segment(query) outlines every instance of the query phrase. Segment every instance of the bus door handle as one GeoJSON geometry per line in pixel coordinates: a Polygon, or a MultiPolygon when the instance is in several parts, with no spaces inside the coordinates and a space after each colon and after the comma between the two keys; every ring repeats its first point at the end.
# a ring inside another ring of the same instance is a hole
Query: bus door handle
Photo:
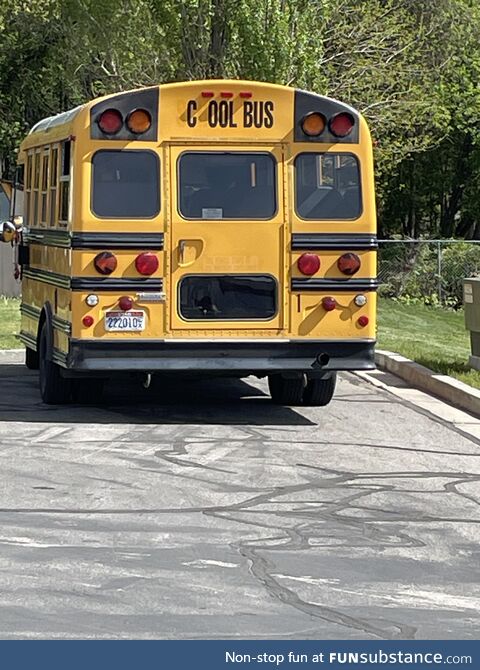
{"type": "Polygon", "coordinates": [[[180,240],[179,243],[179,261],[180,263],[184,263],[184,256],[186,244],[186,241],[184,240],[180,240]]]}

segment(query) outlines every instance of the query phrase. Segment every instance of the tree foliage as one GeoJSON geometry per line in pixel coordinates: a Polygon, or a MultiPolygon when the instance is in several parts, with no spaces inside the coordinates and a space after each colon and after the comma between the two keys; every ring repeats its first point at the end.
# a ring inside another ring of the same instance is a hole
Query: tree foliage
{"type": "Polygon", "coordinates": [[[340,0],[335,3],[323,0],[109,0],[5,0],[0,7],[0,152],[7,172],[11,167],[18,142],[36,120],[103,94],[154,83],[216,77],[255,79],[292,85],[335,97],[356,107],[366,116],[378,145],[376,149],[378,196],[381,232],[386,235],[480,237],[480,218],[476,204],[480,195],[480,147],[477,111],[480,107],[480,8],[475,0],[340,0]]]}

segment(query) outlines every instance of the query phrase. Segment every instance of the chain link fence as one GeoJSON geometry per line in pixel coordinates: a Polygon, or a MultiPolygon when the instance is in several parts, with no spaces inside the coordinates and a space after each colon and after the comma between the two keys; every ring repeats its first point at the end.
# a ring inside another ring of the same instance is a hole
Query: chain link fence
{"type": "Polygon", "coordinates": [[[379,240],[378,271],[380,286],[379,294],[388,297],[399,297],[422,300],[431,304],[441,304],[459,308],[463,303],[463,279],[467,277],[480,276],[480,241],[448,240],[379,240]]]}

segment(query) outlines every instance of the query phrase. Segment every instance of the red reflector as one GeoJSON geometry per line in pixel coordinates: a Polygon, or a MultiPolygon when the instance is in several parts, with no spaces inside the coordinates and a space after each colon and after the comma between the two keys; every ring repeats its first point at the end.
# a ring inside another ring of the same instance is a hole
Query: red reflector
{"type": "Polygon", "coordinates": [[[329,125],[329,129],[335,136],[340,137],[344,137],[348,135],[351,131],[355,123],[355,119],[351,114],[346,112],[343,112],[336,115],[330,120],[329,125]]]}
{"type": "Polygon", "coordinates": [[[231,98],[233,97],[233,93],[231,92],[221,92],[220,95],[223,98],[231,98]]]}
{"type": "Polygon", "coordinates": [[[369,322],[369,318],[366,316],[360,316],[357,321],[357,322],[359,325],[359,326],[363,327],[367,326],[369,322]]]}
{"type": "Polygon", "coordinates": [[[126,311],[130,310],[132,308],[133,304],[133,300],[130,296],[124,296],[119,299],[119,306],[121,310],[126,311]]]}
{"type": "Polygon", "coordinates": [[[322,304],[325,310],[327,311],[331,311],[335,309],[336,305],[337,304],[335,299],[331,297],[326,297],[322,299],[322,304]]]}
{"type": "Polygon", "coordinates": [[[99,127],[103,133],[111,135],[116,133],[122,128],[123,122],[123,118],[121,114],[118,110],[112,109],[108,109],[99,116],[97,121],[99,127]]]}
{"type": "Polygon", "coordinates": [[[214,92],[210,91],[202,91],[201,95],[205,98],[210,98],[214,97],[214,92]]]}
{"type": "Polygon", "coordinates": [[[302,274],[310,276],[315,274],[319,270],[320,266],[320,258],[315,254],[306,253],[301,255],[297,262],[298,269],[302,274]]]}
{"type": "Polygon", "coordinates": [[[94,262],[95,269],[101,274],[108,275],[112,273],[116,269],[117,265],[117,260],[114,254],[110,252],[101,252],[95,257],[94,262]]]}
{"type": "Polygon", "coordinates": [[[83,317],[82,322],[85,327],[90,327],[93,325],[94,321],[93,317],[91,315],[87,315],[83,317]]]}
{"type": "Polygon", "coordinates": [[[348,275],[352,275],[356,273],[360,269],[361,265],[361,261],[357,254],[351,253],[344,254],[338,259],[337,264],[338,269],[344,274],[348,275]]]}
{"type": "Polygon", "coordinates": [[[157,270],[159,266],[159,262],[157,257],[154,253],[146,252],[136,257],[135,262],[135,266],[138,272],[143,275],[151,275],[157,270]]]}
{"type": "Polygon", "coordinates": [[[239,94],[240,98],[251,98],[253,94],[251,93],[253,92],[240,92],[239,94]]]}

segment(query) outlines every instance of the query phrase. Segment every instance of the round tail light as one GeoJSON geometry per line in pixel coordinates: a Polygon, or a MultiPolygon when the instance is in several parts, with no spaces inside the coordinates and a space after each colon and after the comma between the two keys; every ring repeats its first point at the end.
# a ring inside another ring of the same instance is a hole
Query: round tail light
{"type": "Polygon", "coordinates": [[[351,253],[344,254],[338,259],[337,264],[338,269],[344,274],[351,276],[358,272],[361,266],[361,261],[358,255],[351,253]]]}
{"type": "Polygon", "coordinates": [[[303,119],[301,125],[303,132],[310,137],[314,137],[320,135],[323,131],[326,125],[325,117],[321,113],[313,112],[306,115],[303,119]]]}
{"type": "Polygon", "coordinates": [[[87,315],[83,317],[82,322],[85,328],[86,327],[90,327],[93,325],[94,321],[93,317],[91,315],[87,315]]]}
{"type": "Polygon", "coordinates": [[[341,112],[333,117],[329,122],[329,126],[330,132],[334,135],[338,137],[345,137],[349,135],[355,123],[354,117],[349,113],[345,112],[341,112]]]}
{"type": "Polygon", "coordinates": [[[117,260],[114,254],[110,252],[102,252],[97,254],[94,260],[94,264],[95,268],[100,274],[107,275],[111,274],[116,269],[117,265],[117,260]]]}
{"type": "Polygon", "coordinates": [[[130,310],[132,307],[134,302],[132,298],[128,296],[124,296],[119,299],[119,306],[121,310],[126,311],[130,310]]]}
{"type": "Polygon", "coordinates": [[[315,254],[305,253],[298,258],[297,265],[300,272],[305,275],[310,276],[314,275],[319,270],[320,266],[320,258],[315,254]]]}
{"type": "Polygon", "coordinates": [[[360,316],[357,321],[358,325],[362,327],[363,327],[367,326],[369,322],[369,318],[366,316],[360,316]]]}
{"type": "Polygon", "coordinates": [[[143,109],[136,109],[129,114],[126,121],[126,125],[131,132],[137,134],[141,134],[145,132],[150,129],[152,121],[151,120],[151,116],[149,112],[143,109]]]}
{"type": "Polygon", "coordinates": [[[135,260],[135,266],[138,272],[143,275],[151,275],[157,270],[159,266],[159,262],[157,257],[154,253],[146,252],[139,255],[135,260]]]}
{"type": "Polygon", "coordinates": [[[326,297],[322,299],[322,304],[325,310],[327,311],[331,311],[335,309],[337,304],[335,299],[331,297],[326,297]]]}
{"type": "Polygon", "coordinates": [[[97,121],[99,127],[102,132],[106,134],[111,135],[115,134],[122,128],[123,124],[123,118],[121,114],[118,110],[114,109],[107,109],[100,115],[97,121]]]}

